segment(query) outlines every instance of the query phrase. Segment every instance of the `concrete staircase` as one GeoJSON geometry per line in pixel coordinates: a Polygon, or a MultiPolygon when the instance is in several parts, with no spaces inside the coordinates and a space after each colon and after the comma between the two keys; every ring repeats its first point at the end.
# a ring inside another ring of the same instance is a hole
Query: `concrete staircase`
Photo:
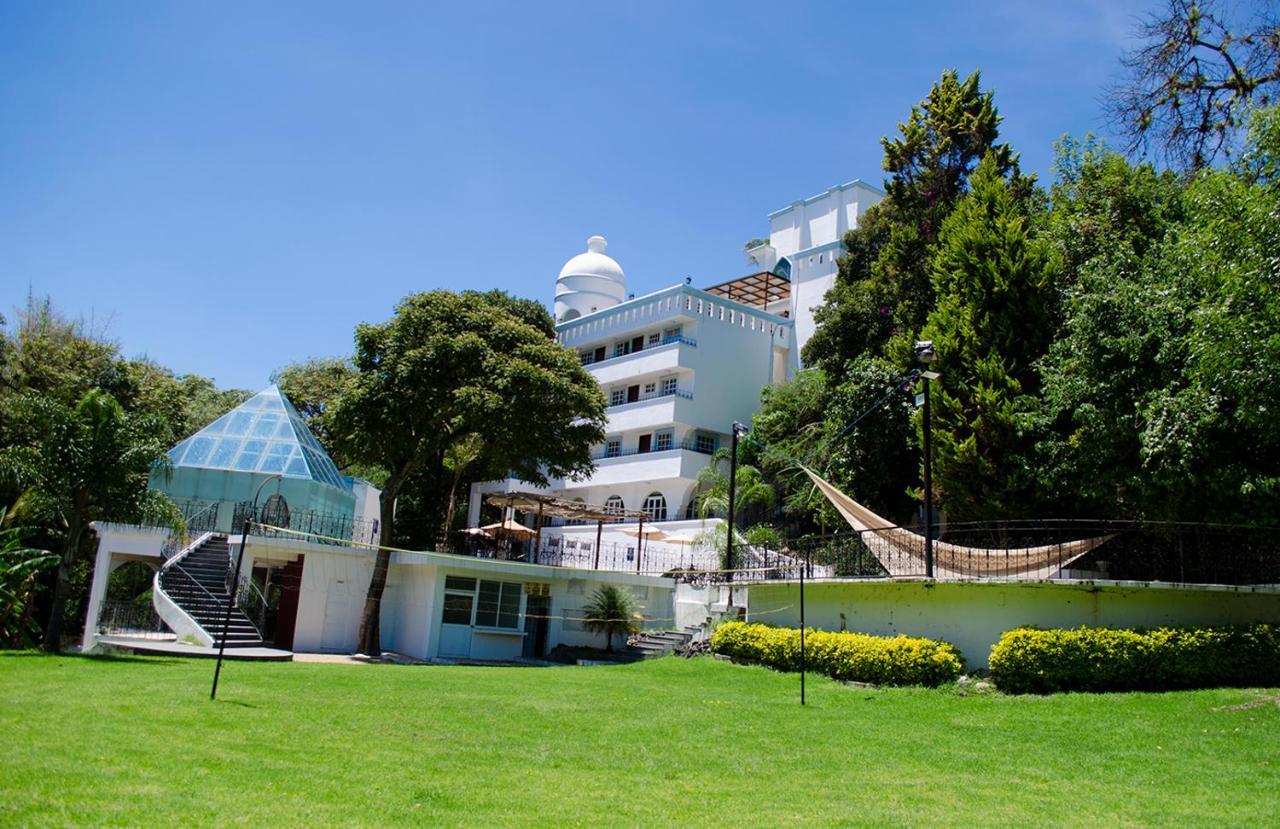
{"type": "Polygon", "coordinates": [[[679,631],[654,631],[641,633],[631,638],[624,653],[636,660],[667,655],[673,652],[676,648],[691,642],[701,629],[697,627],[691,626],[679,631]]]}
{"type": "MultiPolygon", "coordinates": [[[[231,599],[227,587],[230,553],[226,536],[214,534],[181,556],[170,561],[158,574],[157,583],[170,600],[189,616],[216,647],[221,645],[224,622],[231,599]]],[[[225,647],[260,647],[264,644],[259,630],[240,608],[232,607],[225,647]]]]}

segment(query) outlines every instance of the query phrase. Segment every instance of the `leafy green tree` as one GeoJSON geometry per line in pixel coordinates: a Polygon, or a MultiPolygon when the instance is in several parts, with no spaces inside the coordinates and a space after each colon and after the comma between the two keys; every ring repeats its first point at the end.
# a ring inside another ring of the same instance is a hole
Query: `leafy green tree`
{"type": "Polygon", "coordinates": [[[934,342],[939,357],[935,369],[941,373],[933,434],[936,448],[935,481],[940,503],[953,517],[964,520],[1003,517],[1018,513],[1027,503],[1030,481],[1019,472],[1022,442],[1016,415],[1016,402],[1021,395],[1034,395],[1039,390],[1034,364],[1045,352],[1053,336],[1051,306],[1061,260],[1048,242],[1033,236],[1013,188],[1001,172],[1001,158],[993,155],[984,160],[971,179],[971,190],[945,222],[931,268],[939,305],[931,314],[921,337],[934,342]]]}
{"type": "Polygon", "coordinates": [[[9,402],[5,411],[24,440],[0,449],[0,466],[28,491],[24,497],[31,512],[61,532],[61,547],[49,621],[45,628],[42,646],[51,652],[60,649],[64,609],[70,597],[69,580],[83,536],[91,521],[102,519],[126,521],[137,519],[163,495],[147,490],[147,479],[155,464],[166,462],[167,444],[158,436],[160,424],[153,416],[127,413],[110,394],[96,389],[88,392],[72,407],[41,395],[22,395],[9,402]]]}
{"type": "Polygon", "coordinates": [[[1033,180],[1019,176],[1017,157],[1006,144],[997,143],[1000,120],[991,91],[982,92],[977,71],[961,81],[956,70],[949,70],[934,84],[926,98],[914,107],[895,138],[883,138],[886,198],[870,209],[844,239],[848,255],[841,258],[836,283],[816,317],[818,330],[805,347],[804,362],[824,368],[834,380],[839,380],[847,360],[869,350],[878,355],[894,332],[909,334],[920,329],[935,303],[928,261],[943,222],[967,188],[969,176],[983,157],[990,157],[999,174],[1007,177],[1022,197],[1031,191],[1033,180]]]}
{"type": "Polygon", "coordinates": [[[805,462],[843,491],[890,519],[902,522],[909,517],[913,504],[906,490],[916,483],[917,445],[911,418],[913,407],[910,393],[899,386],[904,374],[884,360],[865,354],[849,362],[839,383],[830,383],[820,370],[801,371],[791,382],[765,391],[760,411],[753,421],[749,456],[776,485],[788,515],[803,520],[823,534],[844,521],[795,462],[805,462]],[[756,443],[767,449],[754,450],[756,443]]]}
{"type": "MultiPolygon", "coordinates": [[[[536,326],[527,321],[533,310],[525,303],[490,293],[434,291],[405,298],[387,323],[359,325],[356,332],[355,379],[332,404],[333,436],[345,458],[385,470],[380,507],[383,548],[390,545],[397,519],[395,502],[414,475],[428,473],[437,481],[447,478],[445,459],[452,446],[474,434],[482,436],[487,458],[525,480],[543,484],[550,478],[588,474],[593,468],[589,446],[604,440],[604,396],[573,354],[554,341],[554,328],[544,308],[536,326]]],[[[378,553],[361,624],[358,647],[362,653],[380,653],[378,621],[390,554],[382,548],[378,553]]]]}
{"type": "MultiPolygon", "coordinates": [[[[341,441],[334,439],[332,423],[332,404],[355,380],[357,373],[349,357],[310,358],[303,362],[291,364],[274,372],[270,378],[293,404],[319,442],[324,446],[340,469],[347,470],[351,463],[341,454],[341,441]]],[[[382,477],[376,473],[369,480],[382,477]]]]}
{"type": "Polygon", "coordinates": [[[606,652],[612,652],[613,648],[612,642],[615,635],[627,636],[640,630],[640,625],[632,597],[617,586],[611,585],[602,585],[593,594],[587,605],[583,609],[583,626],[588,632],[605,634],[606,642],[606,652]]]}
{"type": "MultiPolygon", "coordinates": [[[[1037,432],[1034,463],[1048,507],[1057,513],[1274,524],[1280,521],[1280,436],[1272,413],[1280,396],[1280,385],[1270,368],[1280,356],[1280,276],[1274,264],[1280,260],[1280,234],[1275,233],[1275,216],[1280,214],[1280,193],[1247,161],[1237,170],[1205,171],[1160,199],[1131,198],[1129,204],[1149,204],[1151,232],[1139,245],[1113,243],[1084,263],[1066,308],[1064,328],[1041,367],[1043,394],[1032,421],[1037,432]]],[[[1130,168],[1115,154],[1087,162],[1097,169],[1079,186],[1146,193],[1153,175],[1147,166],[1130,168]]],[[[1262,159],[1276,151],[1265,128],[1252,132],[1245,158],[1262,159]]],[[[1097,194],[1091,222],[1102,224],[1115,214],[1097,194]]],[[[1276,110],[1258,115],[1263,126],[1276,110]]]]}
{"type": "Polygon", "coordinates": [[[1179,169],[1199,170],[1237,149],[1252,107],[1268,107],[1280,97],[1280,17],[1274,5],[1265,4],[1247,20],[1223,0],[1166,0],[1162,7],[1140,23],[1137,33],[1138,46],[1123,56],[1124,78],[1109,91],[1108,102],[1111,117],[1132,152],[1154,150],[1156,155],[1179,169]]]}
{"type": "Polygon", "coordinates": [[[18,526],[4,526],[7,512],[0,508],[0,646],[15,648],[23,647],[39,638],[40,628],[34,617],[35,599],[40,586],[38,578],[41,573],[57,564],[57,557],[47,551],[27,546],[26,540],[33,532],[33,528],[18,526]]]}

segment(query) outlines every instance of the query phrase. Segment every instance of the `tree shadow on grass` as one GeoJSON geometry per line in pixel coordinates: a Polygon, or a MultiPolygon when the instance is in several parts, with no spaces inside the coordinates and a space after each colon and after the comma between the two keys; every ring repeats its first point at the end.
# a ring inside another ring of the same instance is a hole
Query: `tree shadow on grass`
{"type": "Polygon", "coordinates": [[[24,650],[22,651],[0,651],[0,658],[16,660],[26,659],[43,660],[64,658],[82,660],[89,662],[164,665],[184,664],[191,660],[186,660],[169,657],[161,657],[130,654],[84,654],[72,652],[54,653],[48,653],[38,650],[24,650]]]}

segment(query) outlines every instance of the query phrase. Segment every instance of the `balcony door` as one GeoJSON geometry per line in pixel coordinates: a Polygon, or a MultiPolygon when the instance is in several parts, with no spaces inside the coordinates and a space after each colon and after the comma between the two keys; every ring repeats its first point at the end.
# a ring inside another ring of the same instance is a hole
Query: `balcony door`
{"type": "Polygon", "coordinates": [[[642,454],[651,452],[652,440],[652,434],[644,434],[639,437],[638,446],[638,453],[642,454]]]}
{"type": "Polygon", "coordinates": [[[627,402],[630,403],[639,401],[640,397],[640,385],[634,385],[627,388],[627,402]]]}

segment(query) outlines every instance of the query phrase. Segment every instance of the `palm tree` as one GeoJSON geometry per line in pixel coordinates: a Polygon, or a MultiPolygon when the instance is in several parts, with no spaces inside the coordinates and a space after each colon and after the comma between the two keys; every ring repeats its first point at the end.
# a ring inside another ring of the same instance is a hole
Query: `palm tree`
{"type": "Polygon", "coordinates": [[[480,457],[484,447],[484,437],[477,433],[467,433],[450,444],[444,455],[444,465],[451,474],[451,481],[443,530],[443,541],[447,545],[452,527],[457,504],[457,490],[465,470],[480,457]]]}
{"type": "Polygon", "coordinates": [[[583,627],[591,633],[604,633],[606,637],[606,652],[612,652],[613,635],[619,633],[624,635],[636,632],[640,629],[632,599],[629,595],[614,585],[604,585],[596,590],[589,603],[583,610],[584,614],[583,627]]]}
{"type": "Polygon", "coordinates": [[[26,489],[22,498],[32,512],[63,538],[49,618],[41,646],[48,651],[60,650],[63,618],[70,595],[70,575],[84,534],[92,521],[101,519],[134,520],[165,496],[148,489],[148,476],[155,466],[168,463],[160,425],[153,417],[126,413],[112,395],[94,388],[71,407],[43,395],[23,395],[14,399],[9,413],[23,439],[19,443],[0,449],[0,469],[26,489]]]}
{"type": "MultiPolygon", "coordinates": [[[[727,468],[730,460],[729,449],[720,449],[713,457],[712,463],[703,469],[698,476],[699,493],[696,500],[697,512],[702,519],[717,515],[727,515],[729,508],[729,474],[727,468]]],[[[759,469],[751,465],[739,464],[736,471],[735,491],[735,505],[737,509],[749,509],[753,507],[768,507],[775,502],[775,492],[773,486],[765,482],[759,469]]]]}
{"type": "MultiPolygon", "coordinates": [[[[9,527],[0,529],[0,646],[16,648],[26,646],[39,632],[38,624],[31,618],[40,573],[56,563],[57,557],[45,550],[26,547],[23,543],[24,538],[32,532],[32,527],[9,527]]],[[[0,528],[5,522],[7,511],[0,508],[0,528]]]]}

